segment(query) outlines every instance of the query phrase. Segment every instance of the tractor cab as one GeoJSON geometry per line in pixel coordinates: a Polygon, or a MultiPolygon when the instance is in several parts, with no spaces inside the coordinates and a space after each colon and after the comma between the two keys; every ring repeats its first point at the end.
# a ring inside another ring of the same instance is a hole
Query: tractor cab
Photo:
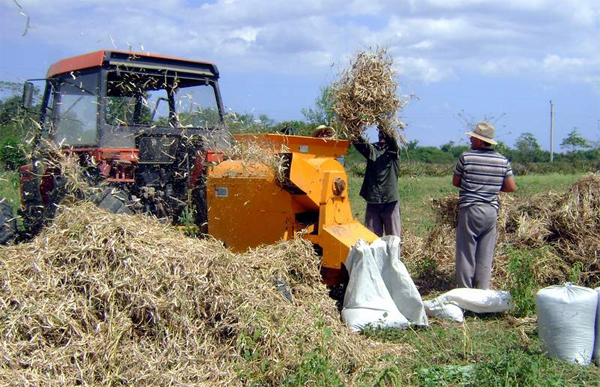
{"type": "MultiPolygon", "coordinates": [[[[162,134],[205,134],[224,128],[222,103],[218,83],[219,74],[216,65],[209,62],[192,61],[146,54],[114,51],[98,51],[59,61],[51,66],[47,74],[45,90],[42,101],[42,136],[50,139],[59,147],[137,148],[141,136],[162,134]]],[[[23,101],[31,101],[31,87],[26,84],[23,101]]]]}
{"type": "MultiPolygon", "coordinates": [[[[98,51],[58,61],[49,67],[41,103],[40,128],[33,145],[41,150],[51,142],[64,152],[77,155],[86,171],[95,176],[95,182],[102,181],[112,184],[121,192],[119,197],[127,198],[127,207],[139,212],[151,213],[161,218],[176,219],[191,201],[190,191],[201,184],[206,162],[212,157],[218,157],[218,150],[228,146],[230,139],[224,120],[224,111],[218,84],[219,74],[216,65],[210,62],[196,61],[149,54],[115,51],[98,51]]],[[[41,211],[32,209],[51,206],[60,171],[39,169],[40,160],[33,160],[31,164],[21,167],[22,209],[28,213],[41,211]]],[[[27,81],[24,88],[23,103],[26,108],[32,106],[33,82],[27,81]]]]}

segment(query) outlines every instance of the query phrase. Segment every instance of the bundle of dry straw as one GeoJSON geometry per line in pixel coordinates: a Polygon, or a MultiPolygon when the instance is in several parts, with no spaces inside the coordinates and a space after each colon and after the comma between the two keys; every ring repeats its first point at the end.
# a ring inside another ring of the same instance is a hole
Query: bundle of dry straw
{"type": "Polygon", "coordinates": [[[75,384],[100,385],[243,384],[257,380],[262,383],[277,384],[301,365],[309,353],[322,355],[339,372],[340,380],[348,382],[381,353],[411,352],[409,347],[376,345],[350,333],[340,321],[335,301],[329,298],[319,275],[319,261],[309,243],[302,239],[256,249],[240,255],[232,254],[217,241],[187,238],[175,229],[142,215],[131,216],[108,214],[87,202],[71,207],[62,207],[54,222],[30,243],[2,248],[0,254],[0,324],[2,363],[0,367],[0,383],[28,385],[75,384]],[[292,293],[291,302],[278,292],[275,282],[287,284],[292,293]]]}
{"type": "Polygon", "coordinates": [[[339,80],[332,85],[332,92],[334,96],[334,104],[333,109],[338,118],[341,133],[351,139],[360,137],[367,128],[376,124],[379,129],[392,136],[398,138],[399,132],[405,126],[399,120],[397,115],[407,102],[400,99],[397,95],[397,85],[395,81],[395,74],[393,68],[393,59],[384,48],[378,48],[373,52],[359,51],[351,62],[351,66],[343,72],[339,80]]]}

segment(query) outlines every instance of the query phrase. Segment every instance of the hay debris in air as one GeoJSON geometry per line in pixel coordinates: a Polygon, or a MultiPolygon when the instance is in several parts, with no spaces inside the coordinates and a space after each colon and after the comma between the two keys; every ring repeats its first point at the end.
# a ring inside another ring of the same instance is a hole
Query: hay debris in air
{"type": "Polygon", "coordinates": [[[381,354],[413,353],[409,346],[375,344],[349,332],[341,323],[335,301],[329,298],[319,275],[319,261],[309,243],[303,239],[258,248],[241,255],[232,254],[216,240],[187,238],[174,228],[142,215],[131,216],[110,214],[89,203],[83,203],[70,207],[62,207],[54,222],[30,243],[0,249],[0,326],[2,361],[0,368],[0,384],[41,385],[63,384],[104,385],[216,385],[253,383],[279,384],[313,355],[328,361],[344,383],[350,382],[373,359],[379,359],[381,354]],[[293,296],[289,302],[274,284],[285,284],[293,296]]]}
{"type": "Polygon", "coordinates": [[[367,128],[374,125],[386,133],[397,138],[404,126],[398,118],[397,114],[406,103],[397,96],[397,85],[395,81],[395,73],[393,69],[393,59],[384,48],[379,48],[374,51],[359,51],[351,62],[351,66],[343,72],[339,80],[332,85],[332,91],[335,99],[333,109],[338,118],[341,133],[351,139],[360,137],[367,128]]]}
{"type": "Polygon", "coordinates": [[[285,157],[283,154],[289,152],[289,148],[282,144],[280,149],[275,149],[265,140],[258,136],[253,140],[239,141],[232,144],[223,151],[225,157],[232,160],[240,160],[247,173],[251,174],[255,172],[257,166],[263,165],[273,172],[275,180],[279,182],[284,182],[288,167],[285,162],[285,157]]]}

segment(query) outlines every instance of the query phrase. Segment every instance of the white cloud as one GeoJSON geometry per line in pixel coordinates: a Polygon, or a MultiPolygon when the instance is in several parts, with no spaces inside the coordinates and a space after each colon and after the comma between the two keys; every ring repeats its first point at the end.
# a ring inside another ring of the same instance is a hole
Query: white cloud
{"type": "Polygon", "coordinates": [[[507,0],[503,2],[483,0],[351,0],[274,0],[267,2],[259,0],[199,2],[175,0],[152,2],[142,0],[53,0],[51,7],[46,0],[19,0],[20,4],[31,19],[31,27],[26,40],[21,39],[22,27],[13,20],[19,13],[13,0],[0,0],[2,39],[56,45],[75,54],[102,48],[112,48],[112,40],[119,49],[144,49],[151,52],[206,59],[233,66],[240,70],[260,69],[304,74],[328,71],[332,63],[340,64],[359,49],[381,45],[390,49],[404,75],[426,82],[437,82],[467,71],[493,75],[503,74],[554,78],[567,71],[572,79],[585,82],[598,79],[598,64],[600,60],[600,3],[596,0],[555,1],[551,0],[507,0]]]}
{"type": "Polygon", "coordinates": [[[556,73],[568,71],[572,71],[582,67],[585,63],[585,60],[578,58],[562,58],[557,55],[553,54],[545,57],[542,62],[543,69],[550,72],[556,73]]]}
{"type": "Polygon", "coordinates": [[[453,76],[452,70],[442,68],[439,66],[424,58],[404,57],[396,57],[395,60],[394,68],[401,79],[418,79],[423,81],[426,83],[433,83],[449,77],[453,76]]]}
{"type": "Polygon", "coordinates": [[[234,30],[230,32],[229,37],[234,38],[238,38],[246,42],[251,43],[255,42],[258,34],[259,33],[259,29],[251,27],[245,27],[243,28],[234,30]]]}

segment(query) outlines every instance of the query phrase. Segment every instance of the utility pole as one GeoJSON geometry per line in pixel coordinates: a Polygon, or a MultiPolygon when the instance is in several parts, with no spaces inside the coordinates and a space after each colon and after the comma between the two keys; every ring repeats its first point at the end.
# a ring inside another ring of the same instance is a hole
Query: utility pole
{"type": "Polygon", "coordinates": [[[553,162],[554,139],[554,105],[552,101],[550,99],[551,111],[551,124],[550,143],[550,162],[553,162]]]}

